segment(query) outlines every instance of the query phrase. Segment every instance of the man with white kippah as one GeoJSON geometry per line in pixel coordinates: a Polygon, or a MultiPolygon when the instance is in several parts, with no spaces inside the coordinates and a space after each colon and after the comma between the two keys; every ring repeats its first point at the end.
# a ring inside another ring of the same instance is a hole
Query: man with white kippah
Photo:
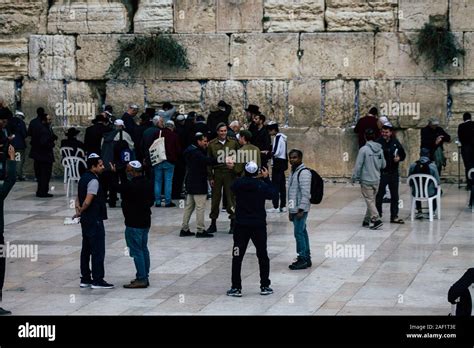
{"type": "Polygon", "coordinates": [[[125,284],[124,288],[132,289],[149,287],[150,254],[147,246],[149,230],[151,226],[151,208],[154,202],[153,184],[150,179],[146,178],[143,174],[143,166],[139,161],[135,160],[128,163],[126,169],[127,180],[118,186],[117,191],[121,193],[122,201],[121,207],[125,220],[125,237],[130,256],[133,257],[136,270],[136,277],[129,284],[125,284]]]}
{"type": "Polygon", "coordinates": [[[235,224],[233,236],[232,283],[231,289],[227,291],[227,296],[238,297],[242,297],[241,271],[242,261],[246,251],[250,239],[255,246],[260,270],[260,295],[268,295],[274,293],[270,286],[271,282],[269,278],[270,266],[270,262],[267,251],[267,239],[266,218],[265,201],[274,199],[277,193],[276,190],[268,178],[269,174],[266,168],[263,166],[259,175],[259,167],[253,160],[245,164],[245,173],[244,177],[236,179],[230,188],[235,196],[236,203],[235,224]]]}

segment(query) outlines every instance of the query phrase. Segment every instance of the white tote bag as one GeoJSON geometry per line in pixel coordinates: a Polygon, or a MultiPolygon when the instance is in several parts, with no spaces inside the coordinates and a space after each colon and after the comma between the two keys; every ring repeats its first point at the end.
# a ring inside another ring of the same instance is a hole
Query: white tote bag
{"type": "Polygon", "coordinates": [[[151,164],[154,166],[166,160],[165,138],[161,136],[161,132],[160,130],[159,136],[153,143],[149,148],[151,164]]]}

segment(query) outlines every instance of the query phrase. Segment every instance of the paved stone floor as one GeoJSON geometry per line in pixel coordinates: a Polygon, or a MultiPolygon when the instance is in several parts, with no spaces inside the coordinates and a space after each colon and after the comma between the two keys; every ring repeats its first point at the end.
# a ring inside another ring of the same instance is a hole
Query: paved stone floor
{"type": "MultiPolygon", "coordinates": [[[[461,276],[468,267],[474,266],[474,214],[466,208],[467,193],[453,185],[444,185],[442,220],[431,223],[427,220],[409,222],[407,185],[401,185],[403,206],[400,216],[408,220],[405,225],[388,224],[386,217],[383,230],[373,231],[360,227],[365,207],[358,187],[347,184],[327,184],[324,204],[313,207],[308,221],[313,262],[312,269],[291,272],[287,267],[295,256],[295,243],[286,214],[273,214],[268,219],[268,248],[271,260],[271,279],[275,294],[268,296],[259,296],[258,264],[253,246],[249,247],[243,266],[243,298],[231,298],[224,295],[230,284],[232,237],[227,234],[228,223],[226,214],[221,213],[216,237],[211,239],[178,238],[183,209],[175,208],[154,208],[149,241],[151,256],[151,286],[146,289],[128,290],[121,287],[135,277],[133,260],[125,255],[124,227],[121,209],[109,209],[109,219],[106,223],[106,280],[117,285],[113,290],[79,289],[79,262],[81,235],[80,225],[63,225],[64,219],[74,213],[61,182],[53,182],[55,197],[49,200],[34,198],[35,182],[17,183],[5,204],[6,224],[6,240],[12,244],[37,244],[39,254],[36,263],[26,258],[10,258],[8,262],[3,306],[18,315],[233,315],[400,315],[446,315],[451,309],[446,299],[449,286],[461,276]],[[335,244],[364,246],[364,259],[325,257],[326,246],[335,244]]],[[[191,229],[195,227],[193,215],[191,229]]],[[[390,205],[384,204],[385,212],[390,205]]]]}

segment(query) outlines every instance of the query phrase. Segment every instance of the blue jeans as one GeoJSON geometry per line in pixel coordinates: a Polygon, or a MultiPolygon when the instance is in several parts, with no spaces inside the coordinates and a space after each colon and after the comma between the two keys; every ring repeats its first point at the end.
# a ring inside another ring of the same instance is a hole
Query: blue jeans
{"type": "Polygon", "coordinates": [[[298,219],[296,218],[296,214],[294,214],[293,222],[294,228],[294,234],[296,241],[296,249],[298,256],[306,260],[310,260],[311,258],[310,251],[310,247],[307,229],[306,226],[306,222],[308,214],[309,213],[305,212],[302,218],[298,219]]]}
{"type": "Polygon", "coordinates": [[[155,198],[155,203],[159,205],[161,204],[161,197],[163,181],[164,183],[165,204],[171,204],[172,185],[174,168],[174,164],[167,161],[164,161],[154,166],[155,180],[154,184],[155,198]]]}
{"type": "Polygon", "coordinates": [[[149,228],[143,228],[145,229],[138,228],[126,227],[125,231],[125,235],[126,243],[129,249],[130,255],[134,260],[135,266],[137,271],[136,275],[136,279],[141,280],[148,280],[150,267],[150,256],[149,251],[147,245],[149,228]]]}

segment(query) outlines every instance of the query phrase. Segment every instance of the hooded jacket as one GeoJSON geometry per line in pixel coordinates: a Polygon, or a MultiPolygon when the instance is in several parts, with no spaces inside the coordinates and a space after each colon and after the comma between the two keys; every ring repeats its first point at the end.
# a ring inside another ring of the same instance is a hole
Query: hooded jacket
{"type": "MultiPolygon", "coordinates": [[[[430,161],[431,160],[427,157],[423,156],[419,159],[420,163],[424,164],[429,163],[429,165],[430,175],[434,177],[439,186],[440,182],[441,184],[439,174],[437,167],[435,163],[430,161]]],[[[430,197],[436,195],[437,191],[436,187],[435,186],[431,180],[428,187],[428,193],[430,197]]],[[[413,174],[417,163],[415,162],[416,163],[412,163],[409,169],[409,176],[413,174]]],[[[414,187],[412,187],[412,193],[414,196],[415,192],[415,191],[414,187]]]]}
{"type": "Polygon", "coordinates": [[[352,181],[360,181],[361,184],[370,185],[378,185],[380,180],[381,172],[386,166],[382,145],[373,141],[368,141],[359,151],[355,166],[352,177],[352,181]]]}
{"type": "Polygon", "coordinates": [[[232,184],[231,189],[235,196],[236,202],[236,206],[235,221],[238,225],[263,227],[266,226],[266,219],[265,200],[273,200],[277,193],[276,190],[268,178],[262,180],[246,176],[238,179],[232,184]]]}

